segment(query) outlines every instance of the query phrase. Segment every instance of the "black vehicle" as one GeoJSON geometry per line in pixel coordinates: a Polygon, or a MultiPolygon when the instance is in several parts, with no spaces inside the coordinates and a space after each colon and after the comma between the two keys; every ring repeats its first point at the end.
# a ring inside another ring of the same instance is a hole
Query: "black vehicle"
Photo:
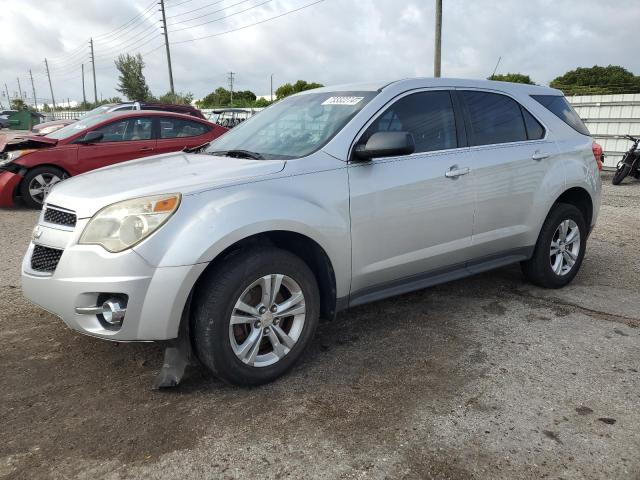
{"type": "Polygon", "coordinates": [[[636,138],[629,135],[625,135],[624,138],[628,139],[633,142],[632,146],[624,155],[622,159],[617,166],[617,170],[612,180],[612,185],[619,185],[626,176],[631,175],[637,179],[640,179],[640,150],[637,149],[640,142],[640,138],[636,138]]]}

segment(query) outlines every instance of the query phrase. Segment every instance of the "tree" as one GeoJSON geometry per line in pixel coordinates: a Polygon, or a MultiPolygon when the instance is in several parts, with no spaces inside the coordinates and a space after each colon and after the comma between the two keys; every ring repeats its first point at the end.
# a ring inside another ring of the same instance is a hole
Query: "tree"
{"type": "Polygon", "coordinates": [[[223,87],[219,87],[199,101],[197,104],[199,108],[232,107],[230,106],[250,108],[256,105],[257,98],[254,92],[248,90],[233,92],[233,102],[231,102],[231,92],[223,87]]]}
{"type": "Polygon", "coordinates": [[[190,105],[193,100],[193,93],[187,93],[185,94],[181,93],[174,93],[168,92],[158,98],[158,102],[164,104],[190,105]]]}
{"type": "Polygon", "coordinates": [[[551,81],[550,86],[561,90],[568,95],[639,93],[640,93],[640,77],[636,76],[631,72],[620,66],[609,65],[607,67],[595,66],[588,68],[579,67],[560,76],[551,81]]]}
{"type": "Polygon", "coordinates": [[[135,56],[128,54],[125,55],[121,54],[115,62],[115,64],[120,73],[119,78],[119,82],[117,90],[126,96],[129,100],[136,101],[147,101],[153,98],[143,73],[144,63],[141,55],[139,53],[135,56]]]}
{"type": "Polygon", "coordinates": [[[304,80],[299,80],[294,84],[287,83],[282,85],[275,91],[277,100],[279,100],[293,94],[308,90],[325,86],[323,84],[313,82],[309,83],[304,80]]]}
{"type": "Polygon", "coordinates": [[[254,107],[259,108],[263,108],[268,106],[271,105],[272,102],[268,100],[265,98],[258,98],[254,103],[254,107]]]}
{"type": "Polygon", "coordinates": [[[10,101],[10,108],[14,110],[18,110],[20,111],[24,110],[28,110],[28,107],[23,100],[19,98],[16,98],[10,101]]]}
{"type": "Polygon", "coordinates": [[[505,74],[495,74],[489,77],[488,76],[488,80],[509,82],[526,84],[535,85],[535,83],[531,80],[530,76],[518,73],[507,73],[505,74]]]}

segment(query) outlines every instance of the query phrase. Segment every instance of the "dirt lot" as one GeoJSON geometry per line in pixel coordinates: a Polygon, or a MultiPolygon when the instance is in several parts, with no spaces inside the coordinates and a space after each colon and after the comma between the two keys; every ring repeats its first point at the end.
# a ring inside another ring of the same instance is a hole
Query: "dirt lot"
{"type": "Polygon", "coordinates": [[[591,238],[582,270],[572,285],[560,291],[548,291],[525,285],[516,266],[344,312],[335,322],[323,324],[302,364],[282,380],[262,388],[242,389],[226,386],[199,370],[193,370],[180,388],[170,391],[150,391],[151,377],[161,363],[162,348],[152,344],[111,344],[71,332],[58,319],[25,301],[20,294],[19,264],[37,215],[27,210],[0,211],[0,366],[0,478],[449,478],[453,479],[574,478],[640,478],[640,182],[611,188],[608,177],[599,225],[591,238]]]}

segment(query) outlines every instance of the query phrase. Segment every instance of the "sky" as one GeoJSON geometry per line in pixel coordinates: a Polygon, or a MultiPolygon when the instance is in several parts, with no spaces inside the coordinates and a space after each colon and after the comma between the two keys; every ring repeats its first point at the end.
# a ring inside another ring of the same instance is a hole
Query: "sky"
{"type": "MultiPolygon", "coordinates": [[[[302,79],[327,85],[367,81],[382,81],[433,74],[435,0],[319,0],[266,0],[165,0],[175,88],[179,92],[192,92],[197,99],[227,83],[228,72],[234,72],[234,90],[252,90],[258,95],[269,95],[271,74],[275,86],[302,79]]],[[[618,64],[640,75],[637,32],[640,21],[640,0],[563,0],[443,0],[442,77],[485,78],[491,74],[501,56],[497,73],[517,72],[529,75],[535,82],[544,85],[560,74],[580,66],[618,64]]],[[[83,100],[81,66],[84,62],[87,99],[93,101],[93,78],[91,72],[89,41],[93,36],[98,98],[117,96],[117,71],[113,62],[119,53],[143,53],[146,79],[155,96],[169,91],[169,79],[158,5],[149,0],[0,0],[0,88],[6,83],[11,97],[18,91],[18,78],[30,104],[33,97],[29,75],[31,69],[39,103],[50,102],[51,96],[43,59],[48,59],[56,102],[83,100]]],[[[6,93],[1,93],[0,100],[6,106],[6,93]]]]}

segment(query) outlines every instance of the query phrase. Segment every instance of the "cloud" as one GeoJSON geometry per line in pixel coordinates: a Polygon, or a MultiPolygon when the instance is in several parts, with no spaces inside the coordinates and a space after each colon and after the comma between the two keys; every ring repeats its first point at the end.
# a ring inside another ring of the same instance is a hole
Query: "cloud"
{"type": "MultiPolygon", "coordinates": [[[[249,25],[310,3],[311,0],[166,0],[171,48],[176,89],[200,97],[225,84],[227,71],[237,72],[235,89],[251,89],[260,95],[269,94],[269,77],[273,73],[275,86],[300,79],[330,84],[431,75],[433,70],[434,2],[430,0],[326,0],[307,9],[246,29],[193,42],[176,43],[249,25]]],[[[640,74],[640,60],[636,51],[635,31],[640,23],[640,4],[635,0],[620,0],[615,2],[530,0],[477,1],[445,0],[443,15],[443,76],[484,78],[492,72],[498,57],[502,57],[499,72],[522,72],[543,84],[577,66],[618,64],[640,74]]],[[[7,83],[11,94],[17,90],[17,76],[31,97],[28,70],[33,70],[38,97],[50,98],[43,60],[49,58],[56,99],[82,100],[80,64],[84,62],[87,97],[93,99],[92,77],[90,73],[88,39],[95,37],[97,96],[116,96],[117,73],[112,61],[119,52],[145,53],[145,74],[152,91],[159,96],[170,88],[157,5],[150,0],[67,0],[63,2],[44,2],[37,0],[4,1],[0,4],[3,14],[3,39],[0,43],[0,80],[7,83]]]]}

